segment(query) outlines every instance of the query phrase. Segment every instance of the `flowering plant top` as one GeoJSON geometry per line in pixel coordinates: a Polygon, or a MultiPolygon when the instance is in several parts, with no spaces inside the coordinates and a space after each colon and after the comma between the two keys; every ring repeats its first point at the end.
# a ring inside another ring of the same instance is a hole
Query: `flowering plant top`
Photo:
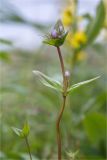
{"type": "Polygon", "coordinates": [[[53,28],[50,34],[49,32],[46,36],[45,34],[45,40],[42,42],[56,47],[62,46],[61,45],[63,44],[68,33],[69,32],[65,32],[64,27],[61,21],[62,20],[58,20],[54,27],[53,28]]]}

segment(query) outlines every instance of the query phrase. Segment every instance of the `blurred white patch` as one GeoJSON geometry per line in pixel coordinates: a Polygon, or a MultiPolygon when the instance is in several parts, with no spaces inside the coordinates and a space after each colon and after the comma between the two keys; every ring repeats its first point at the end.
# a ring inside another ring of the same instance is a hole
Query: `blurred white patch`
{"type": "MultiPolygon", "coordinates": [[[[23,17],[26,17],[24,18],[33,22],[38,22],[43,24],[48,25],[48,23],[52,23],[56,21],[59,17],[59,6],[61,3],[57,0],[16,0],[6,0],[6,5],[7,3],[7,2],[11,4],[16,8],[19,12],[20,15],[22,12],[23,17]]],[[[13,24],[0,24],[0,38],[3,38],[12,40],[14,42],[14,46],[18,48],[20,48],[28,50],[32,50],[38,47],[42,44],[42,40],[41,33],[40,33],[35,29],[32,27],[28,27],[30,26],[20,24],[20,25],[16,23],[17,24],[11,23],[13,24]]],[[[99,0],[79,0],[78,10],[79,14],[90,13],[93,15],[95,14],[95,10],[97,3],[98,5],[99,0]]],[[[83,28],[86,23],[87,22],[83,22],[80,27],[83,28]]],[[[5,2],[4,0],[3,1],[5,2]]]]}

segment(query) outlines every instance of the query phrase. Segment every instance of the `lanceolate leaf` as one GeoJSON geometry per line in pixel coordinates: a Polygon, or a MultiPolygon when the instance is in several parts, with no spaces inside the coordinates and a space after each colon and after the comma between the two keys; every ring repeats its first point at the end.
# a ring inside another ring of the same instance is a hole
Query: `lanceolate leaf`
{"type": "Polygon", "coordinates": [[[14,127],[12,127],[13,132],[20,137],[22,132],[22,130],[14,127]]]}
{"type": "Polygon", "coordinates": [[[26,122],[24,125],[23,129],[22,130],[22,135],[23,137],[28,136],[29,132],[30,132],[30,128],[28,123],[26,122]]]}
{"type": "Polygon", "coordinates": [[[62,91],[62,87],[61,83],[57,81],[52,79],[49,77],[38,71],[33,71],[34,74],[38,76],[41,82],[46,86],[52,88],[56,90],[62,91]]]}
{"type": "Polygon", "coordinates": [[[12,42],[9,40],[0,38],[0,44],[11,45],[12,45],[12,42]]]}
{"type": "Polygon", "coordinates": [[[19,129],[19,128],[12,127],[13,132],[20,137],[23,138],[27,137],[30,131],[30,128],[28,123],[26,122],[24,125],[23,129],[19,129]]]}
{"type": "Polygon", "coordinates": [[[79,87],[89,83],[101,77],[99,76],[97,77],[96,77],[92,79],[81,82],[78,83],[73,85],[68,89],[68,93],[70,93],[75,89],[79,87]]]}
{"type": "Polygon", "coordinates": [[[105,17],[106,13],[105,15],[105,7],[103,1],[104,0],[101,0],[98,6],[96,11],[96,15],[94,19],[93,18],[93,22],[92,20],[88,26],[87,31],[87,38],[88,36],[87,44],[92,43],[95,38],[96,38],[100,31],[103,25],[104,25],[105,17]]]}

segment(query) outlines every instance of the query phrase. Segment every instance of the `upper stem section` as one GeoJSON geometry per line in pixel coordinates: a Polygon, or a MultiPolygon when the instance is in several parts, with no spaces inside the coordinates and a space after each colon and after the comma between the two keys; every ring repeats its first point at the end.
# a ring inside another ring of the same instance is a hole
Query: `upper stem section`
{"type": "Polygon", "coordinates": [[[63,78],[63,83],[65,83],[65,69],[63,59],[61,52],[60,47],[57,47],[57,49],[60,61],[61,67],[63,78]]]}

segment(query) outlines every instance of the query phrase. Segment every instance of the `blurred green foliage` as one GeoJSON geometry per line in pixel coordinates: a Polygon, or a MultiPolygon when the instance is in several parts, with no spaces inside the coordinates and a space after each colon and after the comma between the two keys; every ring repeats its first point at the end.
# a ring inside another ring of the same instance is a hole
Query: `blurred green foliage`
{"type": "MultiPolygon", "coordinates": [[[[1,74],[0,78],[1,82],[0,93],[0,149],[0,159],[6,160],[11,159],[29,160],[24,141],[14,135],[11,129],[12,125],[21,129],[27,118],[30,125],[30,130],[29,141],[33,158],[33,160],[48,159],[56,159],[57,151],[56,142],[55,121],[60,108],[60,97],[58,93],[41,85],[32,73],[32,70],[39,70],[53,78],[60,79],[60,73],[59,64],[57,58],[56,50],[47,46],[41,45],[41,47],[31,52],[27,52],[20,50],[18,50],[13,47],[14,43],[9,40],[4,40],[0,37],[0,45],[11,46],[10,50],[0,50],[0,63],[1,67],[0,70],[1,74]]],[[[66,152],[75,152],[79,149],[78,156],[80,160],[106,160],[106,123],[107,125],[106,116],[106,93],[107,95],[106,84],[106,55],[107,47],[105,38],[102,42],[97,42],[96,38],[102,30],[105,13],[102,0],[96,12],[96,17],[93,17],[93,20],[89,20],[89,23],[87,27],[89,40],[88,40],[89,44],[82,48],[86,53],[87,58],[81,61],[77,60],[71,77],[71,82],[72,84],[101,75],[100,79],[93,83],[76,90],[69,96],[61,125],[63,144],[63,158],[68,159],[66,152]]],[[[7,9],[9,10],[2,16],[2,22],[12,21],[14,23],[20,22],[29,25],[22,17],[16,14],[16,10],[7,9]],[[13,13],[10,15],[10,10],[13,13]]],[[[67,68],[71,69],[72,64],[71,64],[74,52],[65,44],[62,49],[65,62],[67,68]]],[[[38,27],[43,33],[44,24],[33,24],[29,23],[33,26],[38,27]]]]}

